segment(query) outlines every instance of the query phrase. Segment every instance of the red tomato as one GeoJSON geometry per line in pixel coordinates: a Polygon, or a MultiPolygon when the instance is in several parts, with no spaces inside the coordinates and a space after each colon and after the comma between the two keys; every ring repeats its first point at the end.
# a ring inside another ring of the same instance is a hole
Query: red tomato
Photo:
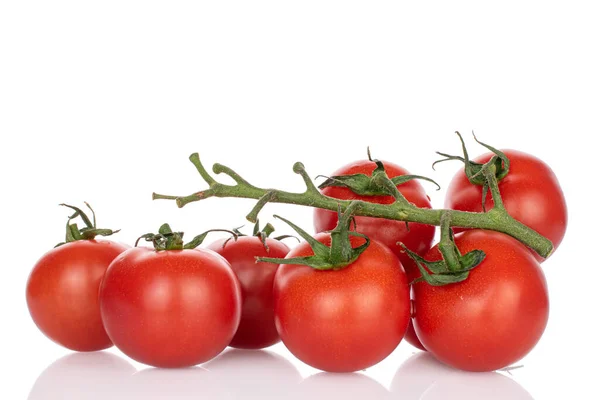
{"type": "MultiPolygon", "coordinates": [[[[401,248],[397,243],[402,242],[411,250],[421,255],[425,253],[431,246],[434,237],[435,227],[428,225],[409,222],[410,232],[406,227],[406,222],[378,218],[355,216],[357,231],[366,235],[370,238],[378,241],[389,247],[403,262],[408,259],[407,255],[401,252],[401,248]]],[[[321,190],[323,194],[334,198],[348,200],[361,200],[379,204],[390,204],[394,202],[393,196],[362,196],[356,194],[346,187],[327,187],[321,190]]],[[[406,198],[410,202],[421,208],[432,208],[429,199],[420,183],[415,180],[411,180],[397,187],[406,198]]],[[[322,209],[314,209],[314,225],[317,232],[322,232],[334,229],[338,220],[336,212],[322,209]]],[[[377,166],[374,162],[367,160],[362,160],[347,165],[334,172],[332,176],[359,174],[371,175],[377,166]]],[[[403,167],[387,162],[382,162],[389,178],[410,174],[403,167]]]]}
{"type": "MultiPolygon", "coordinates": [[[[275,318],[276,327],[286,347],[298,358],[313,367],[332,372],[351,372],[369,367],[384,359],[397,347],[407,328],[410,310],[407,278],[399,261],[387,247],[374,240],[355,262],[344,268],[337,270],[320,271],[304,265],[281,264],[276,274],[274,286],[275,318]]],[[[307,243],[303,242],[289,253],[287,258],[313,255],[313,251],[307,243]]],[[[315,236],[318,241],[330,246],[331,239],[329,234],[322,233],[315,236]]],[[[364,238],[350,237],[353,248],[364,243],[364,238]]]]}
{"type": "Polygon", "coordinates": [[[235,241],[229,239],[224,247],[226,239],[218,240],[207,247],[223,256],[230,264],[241,284],[243,303],[240,325],[229,346],[246,349],[258,349],[270,346],[280,341],[274,322],[273,287],[273,281],[278,265],[276,264],[256,261],[256,256],[265,257],[284,258],[289,251],[288,247],[278,240],[267,238],[266,243],[269,249],[268,253],[260,238],[256,236],[242,236],[235,241]]]}
{"type": "Polygon", "coordinates": [[[195,365],[209,360],[221,352],[230,342],[239,324],[241,312],[241,291],[239,283],[226,260],[212,251],[199,249],[158,251],[143,247],[136,247],[122,254],[110,266],[100,289],[101,313],[108,335],[119,349],[134,360],[157,367],[183,367],[195,365]]]}
{"type": "MultiPolygon", "coordinates": [[[[414,324],[418,337],[425,347],[439,360],[456,368],[472,371],[492,371],[506,367],[518,361],[532,349],[541,337],[547,324],[549,309],[548,293],[545,278],[539,264],[527,248],[511,237],[497,232],[478,230],[470,230],[456,236],[456,244],[462,254],[479,248],[486,253],[485,259],[469,275],[465,281],[444,286],[431,286],[422,281],[412,286],[415,307],[414,324]]],[[[442,258],[437,245],[425,255],[426,260],[434,261],[442,258]]]]}
{"type": "Polygon", "coordinates": [[[78,240],[73,242],[66,243],[49,251],[35,265],[27,281],[26,296],[29,311],[36,325],[48,338],[65,347],[77,351],[97,351],[111,347],[112,343],[106,333],[101,319],[98,292],[103,277],[109,265],[118,255],[128,249],[124,246],[110,241],[78,240]]]}
{"type": "MultiPolygon", "coordinates": [[[[567,208],[564,196],[557,179],[554,173],[547,164],[531,155],[513,150],[502,150],[510,160],[510,170],[507,176],[499,181],[499,187],[505,207],[510,215],[552,241],[555,249],[559,246],[565,234],[567,223],[567,208]]],[[[475,212],[482,212],[482,187],[469,182],[464,172],[460,170],[451,181],[446,197],[445,206],[452,209],[475,212]]],[[[486,163],[491,157],[493,153],[487,153],[473,160],[478,163],[486,163]]],[[[486,198],[486,209],[491,209],[494,205],[489,191],[486,198]]],[[[539,262],[544,260],[539,255],[535,254],[539,262]]],[[[458,228],[456,232],[462,231],[458,228]]]]}

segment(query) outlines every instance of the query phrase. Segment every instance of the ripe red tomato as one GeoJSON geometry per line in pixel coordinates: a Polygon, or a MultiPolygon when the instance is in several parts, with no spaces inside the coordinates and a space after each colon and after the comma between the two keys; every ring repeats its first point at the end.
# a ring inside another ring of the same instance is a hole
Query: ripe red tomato
{"type": "Polygon", "coordinates": [[[225,259],[209,250],[198,249],[157,251],[146,247],[136,247],[122,254],[110,266],[100,289],[101,312],[107,333],[117,347],[134,360],[157,367],[181,367],[192,366],[209,360],[221,352],[230,342],[239,324],[241,312],[241,290],[238,280],[225,259]]]}
{"type": "MultiPolygon", "coordinates": [[[[552,241],[555,249],[559,246],[565,234],[567,223],[567,208],[564,196],[557,179],[550,167],[538,158],[525,153],[513,150],[502,150],[510,160],[510,170],[507,176],[499,181],[499,187],[505,207],[510,215],[552,241]]],[[[463,171],[459,171],[451,182],[446,197],[445,206],[452,209],[475,212],[482,212],[482,187],[470,183],[463,171]]],[[[491,157],[493,153],[487,153],[472,160],[478,163],[486,163],[491,157]]],[[[494,205],[489,191],[486,198],[486,209],[491,209],[494,205]]],[[[536,254],[537,261],[543,261],[543,258],[536,254]]],[[[455,231],[460,232],[461,228],[455,231]]]]}
{"type": "Polygon", "coordinates": [[[273,287],[273,281],[278,265],[271,263],[255,261],[257,256],[263,257],[284,258],[289,251],[288,246],[277,240],[268,238],[264,241],[268,247],[268,251],[259,237],[255,236],[240,236],[236,241],[223,239],[212,243],[208,248],[223,256],[230,264],[241,285],[243,302],[241,320],[237,331],[230,344],[233,347],[247,349],[258,349],[270,346],[280,341],[274,322],[273,287]]]}
{"type": "MultiPolygon", "coordinates": [[[[532,349],[541,337],[547,324],[549,309],[548,293],[545,278],[539,264],[528,249],[510,236],[496,232],[480,230],[470,230],[455,236],[456,245],[462,254],[477,249],[483,250],[487,255],[478,267],[472,270],[465,281],[444,286],[432,286],[420,281],[412,286],[415,311],[413,320],[417,336],[428,351],[441,361],[456,368],[472,371],[492,371],[506,367],[518,361],[532,349]]],[[[442,258],[437,245],[425,255],[425,260],[436,261],[442,258]]]]}
{"type": "MultiPolygon", "coordinates": [[[[372,240],[367,249],[350,265],[342,269],[322,271],[303,265],[281,264],[276,274],[274,285],[275,321],[277,329],[285,345],[297,358],[316,368],[331,372],[351,372],[369,367],[384,359],[397,347],[407,328],[410,310],[407,278],[397,257],[384,245],[372,240]]],[[[304,242],[288,253],[287,258],[308,256],[314,254],[308,243],[304,242]]],[[[314,237],[320,242],[330,246],[331,238],[329,234],[323,233],[314,237]]],[[[351,236],[351,245],[357,247],[364,243],[364,238],[351,236]]]]}
{"type": "MultiPolygon", "coordinates": [[[[355,216],[357,231],[389,247],[403,262],[410,258],[403,252],[397,242],[402,242],[411,250],[421,255],[425,253],[431,246],[434,237],[435,227],[428,225],[409,222],[409,231],[405,222],[378,218],[355,216]]],[[[393,196],[364,196],[358,195],[348,188],[337,186],[330,186],[321,190],[323,194],[334,198],[348,200],[360,200],[380,204],[390,204],[394,202],[393,196]]],[[[396,186],[408,201],[422,208],[432,208],[429,199],[420,183],[415,180],[396,186]]],[[[317,232],[322,232],[334,229],[338,220],[336,212],[322,209],[314,209],[314,225],[317,232]]],[[[332,176],[363,174],[371,176],[376,167],[374,161],[362,160],[347,165],[334,172],[332,176]]],[[[387,162],[383,162],[386,173],[391,178],[409,174],[407,170],[397,165],[387,162]]]]}
{"type": "Polygon", "coordinates": [[[107,335],[101,319],[98,292],[103,277],[109,265],[118,255],[128,249],[124,246],[110,241],[78,240],[64,244],[49,251],[36,263],[27,281],[26,296],[29,311],[36,325],[48,338],[65,347],[77,351],[98,351],[112,346],[112,342],[107,335]]]}

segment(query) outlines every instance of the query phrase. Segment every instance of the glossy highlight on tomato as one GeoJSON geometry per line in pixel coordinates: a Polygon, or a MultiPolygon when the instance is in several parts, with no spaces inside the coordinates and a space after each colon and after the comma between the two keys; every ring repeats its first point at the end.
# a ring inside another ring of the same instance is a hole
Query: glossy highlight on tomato
{"type": "Polygon", "coordinates": [[[207,247],[224,257],[230,264],[240,283],[242,291],[242,312],[240,324],[236,333],[229,346],[244,349],[258,349],[268,347],[279,342],[280,338],[274,323],[273,283],[278,264],[256,261],[256,257],[265,257],[284,258],[290,250],[287,245],[275,239],[266,238],[264,245],[258,236],[243,236],[236,239],[220,239],[207,247]]]}
{"type": "MultiPolygon", "coordinates": [[[[274,288],[275,310],[275,324],[284,344],[297,358],[314,367],[329,372],[350,372],[370,367],[387,357],[399,344],[407,328],[410,311],[408,282],[401,264],[396,256],[383,244],[372,240],[368,248],[350,265],[337,270],[320,271],[308,266],[289,264],[281,264],[275,276],[274,288]]],[[[299,257],[312,255],[314,251],[304,242],[291,251],[286,258],[299,257]]],[[[320,242],[330,246],[331,238],[329,234],[323,233],[314,237],[320,242]]],[[[363,245],[365,238],[351,236],[352,247],[363,245]]]]}
{"type": "MultiPolygon", "coordinates": [[[[424,282],[418,282],[412,286],[415,311],[413,321],[417,336],[426,349],[441,361],[456,368],[469,371],[492,371],[506,367],[518,361],[531,351],[543,334],[548,320],[549,310],[549,300],[545,277],[538,262],[528,249],[510,236],[496,232],[481,230],[470,230],[456,235],[455,242],[462,255],[476,249],[484,250],[486,256],[479,266],[472,270],[466,280],[444,286],[432,286],[424,282]]],[[[425,256],[426,260],[433,261],[442,259],[436,244],[425,256]]]]}
{"type": "MultiPolygon", "coordinates": [[[[549,166],[541,160],[529,154],[514,150],[502,150],[510,161],[510,169],[508,175],[499,181],[499,188],[505,208],[511,216],[552,241],[555,251],[559,246],[566,232],[568,216],[565,198],[556,176],[549,166]]],[[[482,212],[482,187],[470,183],[462,169],[455,175],[450,184],[446,195],[445,206],[451,209],[474,212],[482,212]]],[[[479,163],[485,163],[492,157],[493,153],[487,153],[476,158],[472,161],[479,163]]],[[[485,205],[487,211],[493,207],[493,201],[488,191],[485,205]]],[[[543,262],[543,258],[535,254],[538,261],[543,262]]],[[[456,233],[465,229],[456,228],[456,233]]]]}
{"type": "Polygon", "coordinates": [[[105,240],[78,240],[63,244],[47,252],[35,265],[28,279],[26,290],[27,305],[33,321],[46,336],[55,342],[71,350],[85,352],[102,350],[111,347],[112,343],[105,330],[101,318],[98,294],[101,282],[110,263],[120,254],[128,249],[126,246],[105,240]]]}
{"type": "Polygon", "coordinates": [[[211,251],[202,249],[170,250],[157,251],[147,247],[136,247],[122,254],[110,266],[100,289],[101,311],[107,333],[117,347],[124,353],[136,361],[158,367],[170,368],[191,366],[210,360],[221,352],[230,342],[238,327],[241,314],[241,291],[239,282],[225,259],[211,251]]]}

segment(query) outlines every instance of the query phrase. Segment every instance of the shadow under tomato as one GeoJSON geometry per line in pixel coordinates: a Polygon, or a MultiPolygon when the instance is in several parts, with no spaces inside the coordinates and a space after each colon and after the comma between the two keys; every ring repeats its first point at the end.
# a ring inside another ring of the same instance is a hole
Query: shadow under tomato
{"type": "Polygon", "coordinates": [[[147,368],[138,372],[134,366],[120,357],[107,352],[71,354],[54,362],[39,376],[30,392],[28,400],[102,400],[169,399],[174,398],[179,400],[204,398],[209,399],[235,399],[240,398],[277,399],[286,398],[290,392],[295,392],[301,380],[301,376],[293,365],[282,356],[266,351],[229,350],[202,367],[195,367],[179,369],[169,369],[147,368]]]}
{"type": "Polygon", "coordinates": [[[392,381],[390,389],[394,398],[406,400],[447,400],[451,399],[470,400],[484,399],[489,400],[501,399],[520,400],[533,400],[532,396],[516,381],[498,372],[490,372],[478,373],[461,371],[447,366],[439,362],[429,353],[421,352],[416,354],[403,363],[397,371],[392,381]]]}
{"type": "Polygon", "coordinates": [[[108,352],[96,352],[94,353],[74,353],[61,358],[54,362],[43,371],[37,379],[30,392],[28,400],[96,400],[117,399],[130,378],[136,371],[135,367],[120,357],[108,352]]]}
{"type": "Polygon", "coordinates": [[[229,399],[247,398],[268,399],[280,399],[289,397],[289,393],[294,391],[302,379],[295,367],[284,357],[266,350],[249,350],[229,349],[216,358],[202,366],[211,372],[211,384],[214,388],[213,392],[223,395],[229,399]]]}
{"type": "Polygon", "coordinates": [[[299,390],[295,395],[290,396],[291,399],[323,399],[366,400],[364,399],[372,400],[389,399],[389,393],[387,389],[374,379],[360,373],[331,373],[321,372],[306,378],[301,384],[299,390]]]}
{"type": "MultiPolygon", "coordinates": [[[[220,399],[218,392],[212,382],[209,372],[201,367],[189,367],[191,368],[173,369],[164,369],[150,368],[142,370],[131,377],[123,388],[122,393],[122,399],[134,400],[136,399],[153,400],[176,399],[181,400],[205,398],[208,399],[220,399]]],[[[121,400],[121,396],[117,398],[121,400]]]]}

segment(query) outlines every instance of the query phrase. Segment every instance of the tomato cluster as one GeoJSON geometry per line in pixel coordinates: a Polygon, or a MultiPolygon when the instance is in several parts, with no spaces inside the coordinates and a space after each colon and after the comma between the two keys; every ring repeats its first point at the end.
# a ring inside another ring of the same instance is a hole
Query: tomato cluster
{"type": "MultiPolygon", "coordinates": [[[[183,245],[183,235],[164,225],[157,235],[143,235],[155,248],[136,245],[132,248],[107,240],[95,240],[95,236],[113,233],[96,227],[81,210],[71,206],[87,225],[81,230],[69,221],[66,242],[45,254],[36,264],[27,283],[27,302],[32,318],[42,332],[58,344],[76,351],[98,351],[114,345],[129,357],[154,367],[174,368],[196,365],[214,358],[228,346],[246,349],[261,349],[282,341],[297,358],[316,368],[331,372],[347,372],[365,369],[385,359],[404,339],[450,366],[469,371],[488,371],[504,368],[524,357],[540,339],[548,320],[549,302],[545,278],[540,266],[543,259],[514,238],[496,231],[456,228],[450,235],[458,255],[480,250],[486,255],[463,279],[439,286],[424,279],[444,257],[439,244],[432,247],[435,231],[434,225],[362,216],[349,216],[318,208],[313,215],[316,233],[313,237],[291,224],[305,240],[291,249],[278,238],[271,238],[272,226],[259,231],[258,222],[252,236],[243,236],[239,231],[199,249],[206,233],[183,245]]],[[[566,232],[567,212],[564,196],[551,169],[537,157],[506,149],[503,153],[511,163],[510,173],[498,179],[507,214],[548,238],[557,248],[566,232]]],[[[391,205],[395,197],[360,183],[382,169],[407,201],[421,209],[432,209],[426,191],[404,168],[391,163],[368,159],[343,166],[320,189],[329,198],[391,205]]],[[[447,208],[478,213],[495,207],[490,192],[461,170],[454,177],[446,197],[447,208]]],[[[495,155],[489,152],[473,162],[484,164],[495,155]]]]}

